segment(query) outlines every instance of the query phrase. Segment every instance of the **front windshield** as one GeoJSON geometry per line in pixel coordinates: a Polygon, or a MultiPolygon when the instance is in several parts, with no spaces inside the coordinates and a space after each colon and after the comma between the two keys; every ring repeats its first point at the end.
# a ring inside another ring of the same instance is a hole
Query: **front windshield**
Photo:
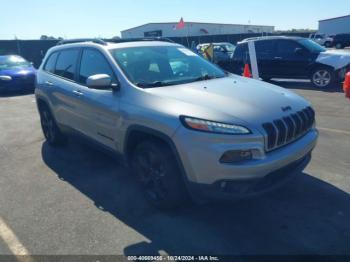
{"type": "Polygon", "coordinates": [[[0,70],[9,69],[19,68],[23,68],[30,67],[31,65],[30,63],[21,57],[17,56],[0,56],[0,70]]]}
{"type": "Polygon", "coordinates": [[[311,52],[314,53],[318,53],[325,52],[326,50],[325,48],[315,42],[308,39],[304,39],[297,41],[311,52]]]}
{"type": "Polygon", "coordinates": [[[232,44],[225,44],[225,47],[228,52],[234,52],[235,50],[235,46],[232,44]]]}
{"type": "Polygon", "coordinates": [[[184,47],[180,46],[146,46],[142,47],[135,47],[114,49],[110,51],[113,57],[131,82],[140,87],[153,87],[166,86],[180,84],[225,77],[226,75],[223,71],[213,64],[184,47]]]}

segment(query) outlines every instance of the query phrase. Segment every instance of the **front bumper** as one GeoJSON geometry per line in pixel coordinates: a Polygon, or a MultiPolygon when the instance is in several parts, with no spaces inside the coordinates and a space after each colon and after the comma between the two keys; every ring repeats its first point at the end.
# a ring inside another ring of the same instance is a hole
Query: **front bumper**
{"type": "Polygon", "coordinates": [[[34,90],[35,86],[35,77],[33,76],[29,76],[25,78],[15,78],[10,81],[4,81],[0,80],[0,92],[12,92],[28,90],[34,90]]]}
{"type": "Polygon", "coordinates": [[[189,183],[189,188],[195,199],[201,199],[198,201],[213,200],[234,200],[242,198],[248,198],[271,191],[285,184],[302,172],[309,163],[311,159],[311,152],[302,158],[288,165],[261,178],[237,181],[235,180],[224,180],[218,181],[210,185],[197,183],[189,183]]]}
{"type": "MultiPolygon", "coordinates": [[[[285,146],[270,152],[265,151],[265,143],[262,136],[224,136],[202,133],[182,128],[176,132],[173,138],[183,165],[190,191],[195,193],[206,191],[224,191],[228,188],[237,188],[230,193],[223,192],[231,196],[239,194],[244,195],[251,193],[252,188],[256,188],[256,183],[260,184],[260,181],[270,180],[269,177],[275,177],[287,170],[293,169],[296,173],[301,171],[307,164],[310,160],[311,153],[316,145],[318,136],[318,131],[314,128],[297,140],[285,146]],[[254,159],[234,164],[224,164],[219,161],[222,155],[228,150],[252,150],[254,159]]],[[[278,179],[267,186],[273,188],[278,179]]],[[[255,191],[263,191],[268,189],[262,190],[252,190],[255,191]]],[[[281,175],[281,179],[286,175],[281,175]]]]}

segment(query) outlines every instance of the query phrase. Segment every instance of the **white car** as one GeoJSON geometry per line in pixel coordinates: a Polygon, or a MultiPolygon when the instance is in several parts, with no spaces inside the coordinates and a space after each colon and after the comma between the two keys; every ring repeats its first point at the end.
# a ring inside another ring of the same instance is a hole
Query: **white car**
{"type": "Polygon", "coordinates": [[[317,34],[310,34],[309,38],[319,44],[326,47],[330,47],[332,46],[333,38],[328,36],[324,34],[319,34],[315,33],[317,34]]]}

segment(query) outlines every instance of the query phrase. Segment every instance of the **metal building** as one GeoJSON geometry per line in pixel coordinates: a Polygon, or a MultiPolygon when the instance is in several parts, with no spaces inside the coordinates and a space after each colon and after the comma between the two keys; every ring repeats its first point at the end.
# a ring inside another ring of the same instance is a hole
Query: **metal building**
{"type": "Polygon", "coordinates": [[[231,24],[208,23],[192,22],[185,22],[185,28],[175,30],[177,23],[175,22],[170,22],[168,23],[150,23],[142,25],[132,28],[121,31],[122,38],[131,38],[154,37],[179,37],[194,36],[217,35],[237,34],[250,33],[274,33],[274,26],[253,25],[231,24]]]}
{"type": "Polygon", "coordinates": [[[319,33],[328,35],[332,35],[344,33],[350,33],[350,15],[346,15],[348,16],[345,16],[333,18],[322,20],[319,21],[319,33]]]}

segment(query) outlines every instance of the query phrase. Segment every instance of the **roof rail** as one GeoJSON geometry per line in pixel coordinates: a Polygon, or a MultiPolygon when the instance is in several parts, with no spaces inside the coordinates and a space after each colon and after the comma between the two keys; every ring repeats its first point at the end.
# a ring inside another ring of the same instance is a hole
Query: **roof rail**
{"type": "Polygon", "coordinates": [[[79,39],[74,39],[62,40],[57,43],[57,45],[61,45],[68,44],[84,42],[91,42],[102,45],[107,45],[107,44],[104,40],[97,38],[83,38],[79,39]]]}
{"type": "Polygon", "coordinates": [[[108,42],[117,43],[133,42],[142,41],[160,41],[174,43],[174,41],[168,38],[160,37],[156,37],[152,38],[131,38],[117,39],[113,39],[107,40],[108,42]]]}

